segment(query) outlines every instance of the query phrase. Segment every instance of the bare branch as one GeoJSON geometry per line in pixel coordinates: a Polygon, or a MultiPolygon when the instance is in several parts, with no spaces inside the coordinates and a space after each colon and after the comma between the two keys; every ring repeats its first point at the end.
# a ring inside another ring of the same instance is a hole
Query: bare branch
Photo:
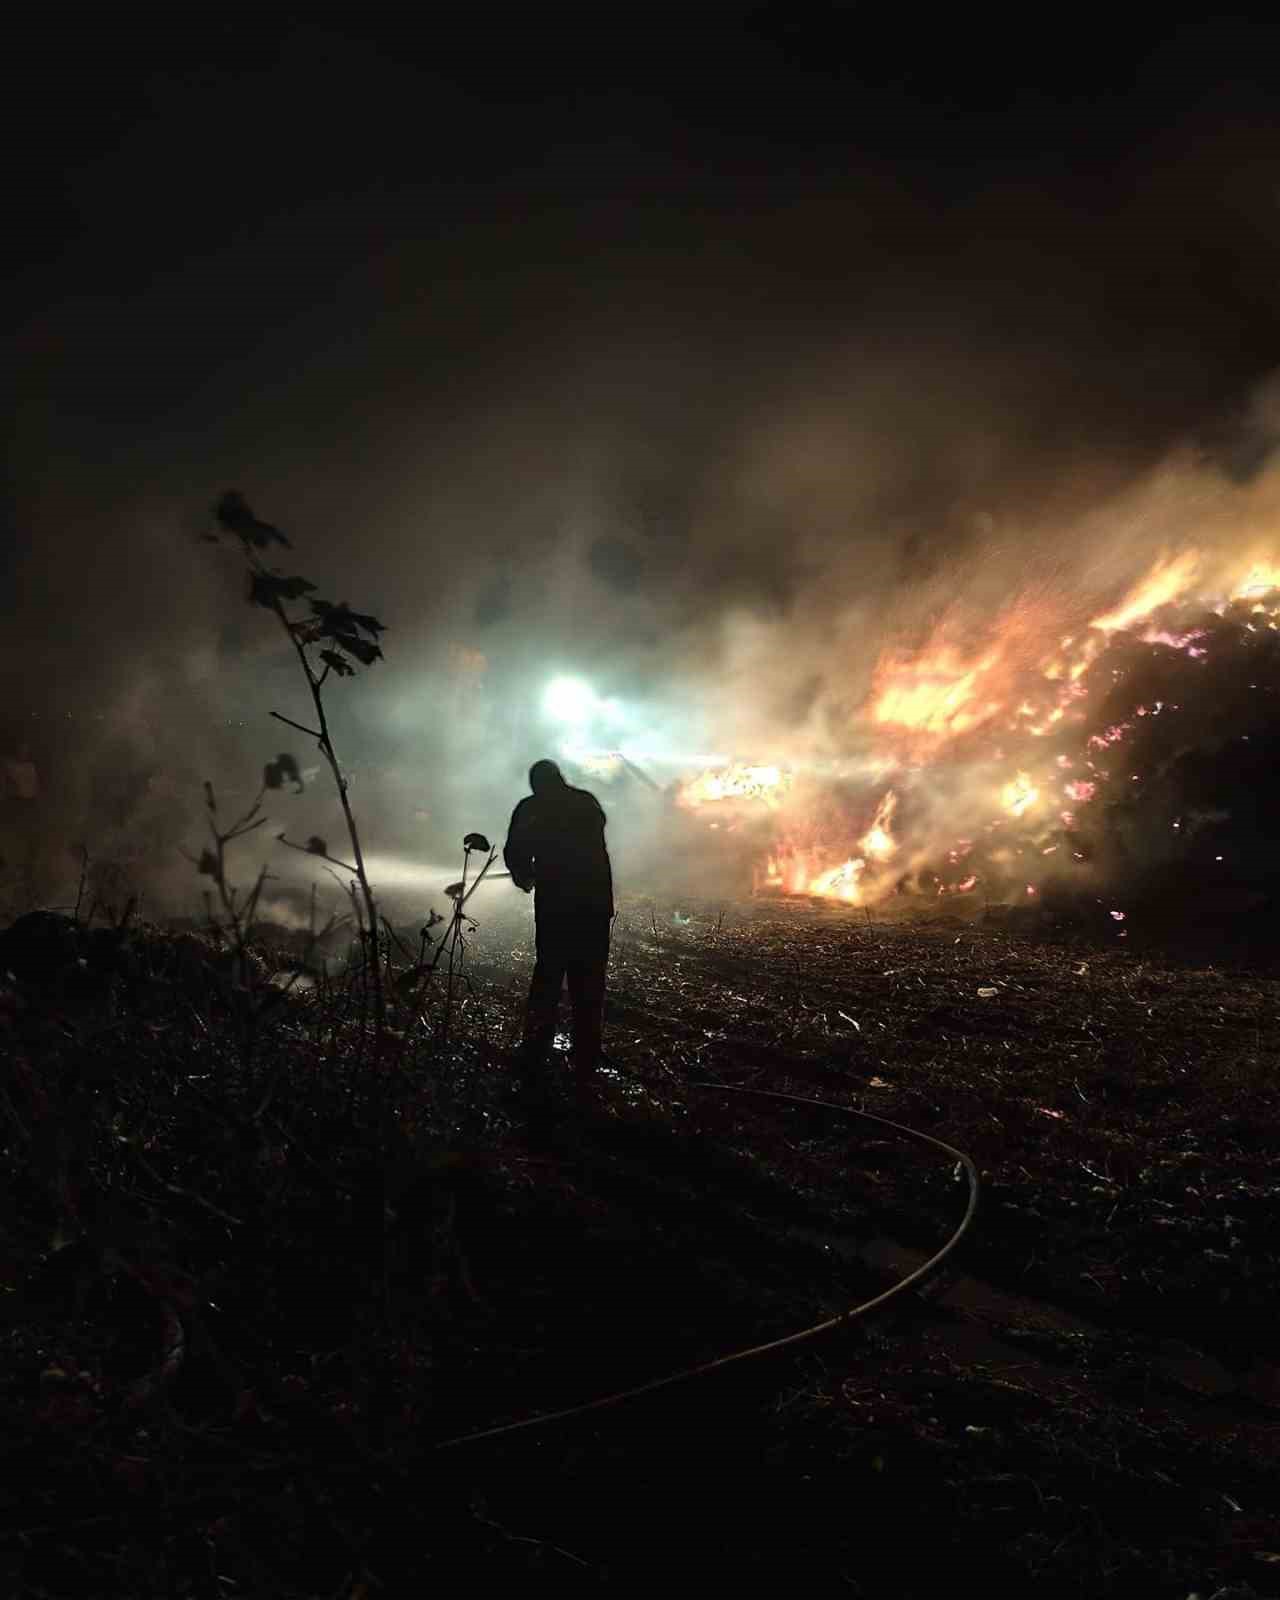
{"type": "Polygon", "coordinates": [[[288,840],[283,832],[276,836],[278,841],[289,848],[317,859],[325,861],[359,877],[360,869],[354,865],[332,856],[325,852],[309,849],[304,845],[288,840]]]}
{"type": "Polygon", "coordinates": [[[271,711],[269,716],[280,721],[300,732],[319,741],[323,741],[324,737],[322,732],[307,727],[275,711],[271,711]]]}
{"type": "Polygon", "coordinates": [[[266,793],[266,787],[262,784],[255,799],[238,820],[233,823],[229,829],[221,833],[222,840],[226,842],[239,837],[260,825],[264,818],[257,822],[253,821],[260,809],[266,793]]]}
{"type": "Polygon", "coordinates": [[[232,842],[246,836],[267,823],[270,819],[265,815],[251,822],[247,821],[237,824],[228,832],[222,836],[225,842],[232,842]]]}
{"type": "Polygon", "coordinates": [[[135,1150],[134,1157],[138,1164],[152,1181],[173,1195],[185,1199],[207,1211],[227,1224],[239,1227],[244,1225],[242,1220],[227,1212],[190,1189],[175,1184],[162,1177],[139,1152],[135,1150]]]}

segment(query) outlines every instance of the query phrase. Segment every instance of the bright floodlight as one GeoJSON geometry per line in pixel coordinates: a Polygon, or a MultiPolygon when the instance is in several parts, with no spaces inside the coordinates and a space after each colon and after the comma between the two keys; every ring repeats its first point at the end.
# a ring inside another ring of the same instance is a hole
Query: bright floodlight
{"type": "Polygon", "coordinates": [[[584,720],[596,706],[596,697],[590,686],[580,679],[562,677],[552,681],[545,692],[543,699],[543,710],[555,720],[572,723],[584,720]]]}

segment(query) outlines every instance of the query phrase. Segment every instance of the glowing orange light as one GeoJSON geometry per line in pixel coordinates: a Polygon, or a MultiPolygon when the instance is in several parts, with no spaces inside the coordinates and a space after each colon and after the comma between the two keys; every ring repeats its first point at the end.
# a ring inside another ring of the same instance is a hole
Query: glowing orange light
{"type": "Polygon", "coordinates": [[[1107,633],[1124,630],[1162,606],[1177,598],[1188,588],[1200,564],[1199,552],[1188,551],[1175,558],[1162,558],[1147,576],[1132,588],[1119,605],[1093,620],[1090,625],[1096,631],[1107,633]]]}
{"type": "Polygon", "coordinates": [[[1021,817],[1039,800],[1039,791],[1025,772],[1019,772],[1014,779],[1005,785],[1001,791],[1001,803],[1004,810],[1014,817],[1021,817]]]}
{"type": "Polygon", "coordinates": [[[736,763],[723,769],[710,769],[683,786],[678,795],[678,803],[693,810],[704,804],[733,800],[759,800],[773,808],[777,807],[791,785],[791,774],[780,766],[736,763]]]}
{"type": "Polygon", "coordinates": [[[890,831],[897,804],[897,796],[893,790],[888,790],[879,803],[871,825],[859,842],[860,848],[868,855],[879,861],[888,860],[896,853],[898,846],[890,831]]]}
{"type": "Polygon", "coordinates": [[[814,877],[808,886],[808,893],[818,896],[838,898],[851,903],[857,903],[859,899],[859,880],[865,868],[865,860],[850,858],[840,865],[814,877]]]}
{"type": "Polygon", "coordinates": [[[1280,564],[1262,563],[1253,566],[1243,581],[1233,592],[1233,598],[1239,599],[1266,593],[1274,589],[1280,588],[1280,564]]]}
{"type": "Polygon", "coordinates": [[[952,648],[942,646],[913,657],[886,653],[877,668],[871,708],[873,722],[935,736],[966,734],[999,712],[1000,703],[986,680],[999,661],[999,652],[993,651],[967,662],[952,648]]]}

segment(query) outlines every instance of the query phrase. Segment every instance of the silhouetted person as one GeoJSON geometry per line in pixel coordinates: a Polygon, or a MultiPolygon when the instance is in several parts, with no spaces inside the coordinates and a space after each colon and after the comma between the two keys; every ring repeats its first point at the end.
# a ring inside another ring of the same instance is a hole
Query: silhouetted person
{"type": "Polygon", "coordinates": [[[525,1053],[544,1059],[555,1034],[561,989],[567,977],[573,1012],[573,1059],[579,1094],[588,1097],[600,1054],[605,980],[613,906],[611,866],[604,839],[605,815],[594,795],[567,784],[555,762],[540,759],[529,771],[531,795],[518,802],[510,822],[503,858],[516,885],[525,892],[535,889],[537,959],[528,1001],[525,1031],[525,1053]]]}

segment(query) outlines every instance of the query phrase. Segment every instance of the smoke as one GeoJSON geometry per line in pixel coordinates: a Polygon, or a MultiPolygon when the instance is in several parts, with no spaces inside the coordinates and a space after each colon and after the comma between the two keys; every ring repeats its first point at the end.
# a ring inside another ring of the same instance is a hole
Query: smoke
{"type": "MultiPolygon", "coordinates": [[[[546,681],[570,673],[621,708],[623,745],[660,786],[718,754],[812,765],[875,758],[865,711],[879,661],[940,636],[977,649],[997,621],[1021,609],[1029,652],[1114,601],[1163,552],[1202,551],[1206,580],[1272,538],[1280,483],[1274,464],[1280,405],[1245,332],[1274,322],[1275,227],[1236,177],[1237,135],[1207,145],[1195,133],[1132,162],[1086,193],[1005,176],[944,197],[912,168],[868,161],[841,177],[663,171],[603,199],[569,162],[535,189],[497,187],[375,246],[366,206],[344,246],[331,236],[341,196],[306,197],[255,235],[166,266],[132,297],[70,296],[20,332],[29,387],[11,499],[18,543],[6,578],[19,601],[3,638],[10,741],[37,744],[52,854],[80,841],[146,869],[171,901],[194,898],[196,882],[178,847],[198,842],[206,777],[230,806],[252,798],[263,765],[284,748],[314,767],[307,741],[268,716],[309,720],[303,686],[267,615],[246,606],[232,554],[199,541],[213,497],[233,484],[295,540],[288,567],[387,623],[386,661],[331,689],[332,721],[370,849],[382,860],[445,865],[471,827],[500,838],[530,762],[566,741],[540,709],[546,681]],[[1204,267],[1194,282],[1176,268],[1192,253],[1204,267]]],[[[649,873],[660,805],[648,790],[615,782],[605,793],[624,885],[649,873]]],[[[340,837],[336,808],[320,773],[301,797],[272,793],[271,815],[291,837],[340,837]]],[[[299,863],[273,853],[286,879],[299,863]]]]}

